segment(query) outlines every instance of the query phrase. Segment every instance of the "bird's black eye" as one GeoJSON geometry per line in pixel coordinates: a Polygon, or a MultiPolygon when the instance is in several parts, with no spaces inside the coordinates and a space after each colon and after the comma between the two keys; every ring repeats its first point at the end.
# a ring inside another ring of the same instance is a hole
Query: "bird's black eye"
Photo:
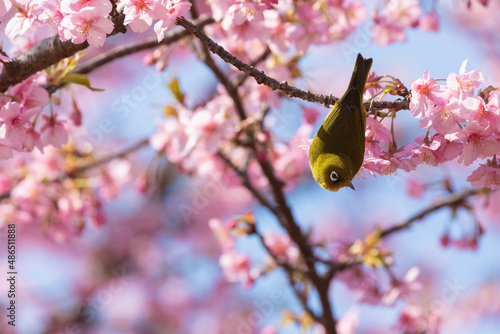
{"type": "Polygon", "coordinates": [[[330,173],[330,177],[331,181],[335,182],[338,181],[339,177],[337,173],[338,172],[333,171],[330,173]]]}

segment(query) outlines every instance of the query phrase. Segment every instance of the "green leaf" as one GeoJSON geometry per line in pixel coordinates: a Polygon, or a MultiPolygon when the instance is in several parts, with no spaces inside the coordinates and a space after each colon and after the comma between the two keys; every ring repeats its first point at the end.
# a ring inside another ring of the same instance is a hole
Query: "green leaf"
{"type": "Polygon", "coordinates": [[[175,99],[182,104],[184,104],[185,96],[185,95],[181,90],[179,82],[177,78],[178,77],[174,77],[171,82],[167,84],[168,89],[171,91],[174,96],[175,99]]]}
{"type": "Polygon", "coordinates": [[[76,73],[69,73],[62,79],[62,83],[72,83],[82,85],[88,88],[93,91],[104,91],[104,89],[100,89],[91,87],[90,82],[87,75],[76,73]]]}

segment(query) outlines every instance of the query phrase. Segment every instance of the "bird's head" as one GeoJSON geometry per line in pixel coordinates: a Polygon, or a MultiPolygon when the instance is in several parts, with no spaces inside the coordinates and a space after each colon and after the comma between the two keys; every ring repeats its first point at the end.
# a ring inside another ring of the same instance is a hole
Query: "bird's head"
{"type": "Polygon", "coordinates": [[[347,156],[342,156],[326,153],[322,153],[314,161],[310,161],[311,168],[314,177],[318,184],[319,184],[324,188],[331,191],[337,191],[341,188],[345,187],[349,187],[354,190],[352,180],[354,176],[352,170],[352,164],[350,160],[347,156]]]}

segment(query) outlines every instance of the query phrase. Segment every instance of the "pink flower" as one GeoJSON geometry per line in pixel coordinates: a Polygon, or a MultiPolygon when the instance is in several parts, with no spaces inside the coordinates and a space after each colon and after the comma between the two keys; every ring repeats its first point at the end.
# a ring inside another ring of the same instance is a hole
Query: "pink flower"
{"type": "Polygon", "coordinates": [[[419,28],[424,31],[438,31],[439,29],[439,17],[436,11],[432,9],[432,11],[426,14],[420,18],[419,23],[419,28]]]}
{"type": "Polygon", "coordinates": [[[309,124],[314,125],[321,114],[318,109],[311,107],[312,108],[306,107],[304,107],[303,110],[303,116],[306,123],[309,124]]]}
{"type": "Polygon", "coordinates": [[[408,154],[410,153],[406,146],[403,150],[392,155],[391,155],[386,151],[381,151],[379,155],[371,157],[365,158],[362,166],[362,170],[374,176],[376,172],[381,175],[387,175],[391,174],[395,172],[399,169],[402,169],[407,172],[414,170],[416,167],[415,163],[411,159],[407,159],[408,154]]]}
{"type": "Polygon", "coordinates": [[[264,241],[267,246],[270,250],[278,259],[282,261],[286,261],[290,263],[296,263],[300,255],[300,254],[297,248],[292,242],[289,235],[283,234],[266,233],[268,234],[264,234],[264,241]]]}
{"type": "Polygon", "coordinates": [[[4,55],[0,53],[0,74],[3,68],[4,63],[10,62],[12,60],[9,57],[5,56],[4,55]]]}
{"type": "Polygon", "coordinates": [[[359,315],[357,310],[353,308],[351,308],[343,315],[337,323],[336,325],[337,333],[340,334],[354,334],[356,333],[356,329],[359,323],[359,315]]]}
{"type": "Polygon", "coordinates": [[[413,26],[418,22],[418,18],[422,11],[421,7],[419,5],[418,0],[392,0],[386,3],[386,7],[383,9],[382,14],[386,16],[391,18],[396,23],[404,27],[408,27],[413,26]]]}
{"type": "Polygon", "coordinates": [[[276,143],[274,146],[274,151],[271,156],[272,164],[274,166],[276,174],[289,186],[294,186],[299,181],[301,176],[307,171],[309,171],[308,156],[307,152],[302,148],[302,144],[310,137],[312,130],[312,126],[308,124],[303,124],[297,131],[296,135],[293,138],[288,144],[280,143],[276,143]]]}
{"type": "Polygon", "coordinates": [[[0,0],[0,17],[4,15],[9,11],[12,6],[12,4],[10,0],[0,0]]]}
{"type": "Polygon", "coordinates": [[[51,26],[56,30],[59,31],[59,26],[65,14],[61,13],[60,2],[56,0],[38,0],[38,6],[37,10],[38,14],[38,20],[51,26]]]}
{"type": "Polygon", "coordinates": [[[463,62],[458,74],[450,73],[447,79],[447,86],[454,94],[457,97],[461,100],[467,97],[473,96],[475,89],[479,87],[484,80],[481,72],[476,70],[468,72],[465,72],[465,69],[468,59],[463,62]]]}
{"type": "Polygon", "coordinates": [[[459,164],[463,162],[467,167],[469,165],[478,158],[485,158],[500,153],[500,141],[491,138],[492,133],[491,129],[486,129],[473,120],[466,125],[464,129],[453,134],[446,135],[445,138],[452,141],[460,141],[464,143],[463,151],[458,160],[459,164]]]}
{"type": "Polygon", "coordinates": [[[180,107],[177,111],[178,115],[177,117],[171,116],[166,118],[163,122],[159,124],[159,128],[157,132],[150,137],[150,144],[156,151],[165,151],[168,160],[175,163],[186,157],[186,145],[188,138],[185,133],[186,124],[188,123],[191,112],[180,107]]]}
{"type": "Polygon", "coordinates": [[[13,157],[13,152],[11,148],[1,143],[2,142],[1,138],[3,138],[3,134],[1,134],[5,131],[0,127],[0,160],[4,160],[9,159],[13,157]]]}
{"type": "Polygon", "coordinates": [[[185,129],[185,133],[189,138],[185,148],[186,155],[195,145],[200,144],[208,151],[214,153],[216,152],[220,145],[233,135],[234,131],[234,125],[227,115],[227,111],[223,109],[217,110],[213,107],[217,107],[220,105],[214,99],[211,103],[207,104],[205,108],[194,112],[185,129]]]}
{"type": "Polygon", "coordinates": [[[244,286],[248,288],[252,286],[255,279],[250,273],[250,261],[248,256],[240,253],[233,252],[231,253],[225,253],[221,255],[219,259],[219,263],[223,270],[226,278],[229,282],[233,282],[240,281],[244,286]]]}
{"type": "Polygon", "coordinates": [[[278,334],[278,330],[274,327],[272,326],[268,326],[264,328],[258,333],[261,334],[278,334]]]}
{"type": "Polygon", "coordinates": [[[376,156],[380,154],[381,150],[381,142],[391,143],[392,139],[392,136],[389,130],[379,121],[372,117],[366,117],[366,132],[365,130],[366,145],[365,156],[376,156]]]}
{"type": "Polygon", "coordinates": [[[376,43],[381,46],[398,41],[406,41],[406,36],[403,29],[415,26],[418,22],[418,18],[422,10],[417,0],[395,0],[386,2],[386,7],[384,7],[380,13],[376,13],[374,20],[375,25],[372,27],[373,37],[376,43]]]}
{"type": "Polygon", "coordinates": [[[12,149],[21,151],[26,138],[27,132],[32,128],[31,117],[38,112],[34,109],[28,110],[23,110],[18,102],[9,102],[0,109],[0,119],[3,123],[1,127],[5,129],[5,137],[12,149]]]}
{"type": "Polygon", "coordinates": [[[426,329],[427,321],[424,315],[422,310],[419,306],[413,305],[406,305],[399,318],[397,325],[393,328],[401,332],[408,333],[427,333],[426,329]]]}
{"type": "Polygon", "coordinates": [[[52,116],[42,115],[43,119],[45,123],[40,130],[41,134],[41,141],[43,142],[44,146],[48,145],[52,145],[57,148],[61,148],[68,140],[68,134],[64,126],[62,121],[57,121],[57,113],[52,116]]]}
{"type": "Polygon", "coordinates": [[[436,110],[445,105],[448,101],[449,92],[445,88],[441,86],[433,79],[429,75],[428,71],[424,71],[423,77],[413,82],[412,87],[410,106],[410,111],[414,117],[425,117],[433,114],[436,110]]]}
{"type": "Polygon", "coordinates": [[[328,31],[329,39],[332,40],[341,40],[346,38],[366,17],[366,12],[363,4],[357,2],[347,5],[342,1],[327,1],[328,5],[320,10],[321,14],[329,20],[330,24],[328,31]]]}
{"type": "Polygon", "coordinates": [[[89,45],[97,47],[103,45],[107,34],[111,33],[113,30],[113,23],[108,19],[94,7],[85,7],[77,13],[72,13],[64,17],[61,23],[61,27],[64,28],[61,38],[63,41],[71,39],[72,43],[79,44],[88,41],[89,45]]]}
{"type": "Polygon", "coordinates": [[[125,14],[124,24],[129,25],[134,32],[143,32],[150,27],[154,19],[162,18],[167,17],[168,14],[166,8],[162,6],[160,1],[150,0],[124,0],[125,5],[123,13],[125,14]]]}
{"type": "Polygon", "coordinates": [[[107,201],[116,198],[119,194],[121,188],[130,178],[131,163],[127,160],[123,159],[115,159],[109,163],[106,169],[102,169],[97,181],[99,191],[101,198],[107,201]]]}
{"type": "Polygon", "coordinates": [[[480,125],[486,129],[496,132],[500,127],[500,109],[498,103],[498,97],[500,92],[496,91],[490,95],[490,100],[488,104],[485,103],[483,99],[479,96],[466,98],[461,102],[460,107],[462,113],[466,119],[476,121],[480,125]]]}
{"type": "Polygon", "coordinates": [[[421,290],[422,286],[420,282],[416,281],[420,271],[417,267],[412,267],[406,274],[403,280],[397,282],[393,282],[390,290],[383,295],[382,302],[387,305],[393,305],[396,301],[402,297],[407,296],[417,291],[421,290]]]}
{"type": "Polygon", "coordinates": [[[16,102],[19,102],[22,107],[28,109],[36,109],[36,112],[41,112],[43,107],[49,103],[49,96],[47,91],[38,84],[34,79],[28,79],[12,87],[7,90],[7,94],[11,95],[16,97],[16,102]]]}
{"type": "Polygon", "coordinates": [[[456,132],[458,128],[457,122],[461,123],[465,121],[463,110],[457,103],[456,98],[451,98],[447,104],[442,106],[438,106],[420,120],[420,126],[425,129],[428,129],[432,127],[439,133],[444,135],[451,133],[456,132]]]}
{"type": "Polygon", "coordinates": [[[43,149],[43,145],[40,139],[40,134],[32,127],[27,131],[25,140],[23,144],[23,148],[28,152],[31,152],[36,146],[41,152],[43,149]]]}
{"type": "Polygon", "coordinates": [[[62,0],[60,4],[61,11],[67,14],[78,13],[82,11],[83,9],[92,8],[102,17],[106,16],[111,12],[112,8],[111,1],[104,0],[62,0]]]}
{"type": "Polygon", "coordinates": [[[500,188],[500,165],[494,164],[488,164],[487,166],[483,165],[477,168],[472,174],[467,177],[467,181],[471,183],[471,185],[478,188],[486,187],[495,190],[500,188]]]}
{"type": "Polygon", "coordinates": [[[411,150],[411,159],[416,165],[423,164],[428,164],[432,166],[436,166],[441,163],[455,158],[462,152],[463,144],[456,142],[448,142],[442,134],[436,134],[425,142],[425,136],[420,136],[415,139],[415,142],[419,145],[411,144],[406,147],[411,150]]]}
{"type": "Polygon", "coordinates": [[[188,12],[191,7],[191,3],[189,1],[177,0],[162,0],[163,7],[166,7],[167,11],[166,17],[160,17],[160,21],[155,24],[154,29],[155,32],[159,41],[163,40],[165,33],[172,28],[175,23],[176,18],[180,17],[184,15],[188,12]]]}
{"type": "Polygon", "coordinates": [[[423,192],[426,188],[425,184],[417,180],[412,178],[413,179],[408,179],[407,184],[407,192],[408,196],[415,198],[419,198],[422,196],[423,192]]]}
{"type": "Polygon", "coordinates": [[[14,40],[17,37],[26,34],[28,30],[36,25],[38,21],[36,15],[34,15],[33,10],[36,5],[28,4],[22,9],[18,12],[10,19],[5,28],[5,34],[10,40],[14,40]]]}
{"type": "Polygon", "coordinates": [[[212,11],[212,15],[215,21],[219,22],[223,19],[229,8],[233,3],[233,1],[231,0],[208,0],[207,3],[210,7],[212,11]]]}
{"type": "Polygon", "coordinates": [[[230,219],[225,222],[219,219],[210,219],[208,223],[210,228],[215,234],[221,246],[223,252],[226,253],[234,249],[235,241],[232,235],[232,230],[236,227],[237,221],[234,219],[230,219]]]}
{"type": "Polygon", "coordinates": [[[267,43],[269,47],[273,53],[278,54],[286,53],[290,48],[292,44],[288,38],[284,38],[287,27],[291,23],[282,21],[281,16],[278,11],[274,10],[267,10],[263,12],[264,20],[263,25],[268,29],[270,33],[267,37],[267,43]]]}
{"type": "Polygon", "coordinates": [[[12,187],[10,178],[5,175],[0,173],[0,193],[3,193],[11,189],[11,187],[12,187]]]}
{"type": "Polygon", "coordinates": [[[406,36],[403,29],[401,27],[394,25],[387,21],[383,18],[377,17],[374,19],[375,25],[371,29],[373,33],[373,39],[376,44],[380,46],[384,46],[394,42],[402,42],[406,41],[406,36]]]}
{"type": "Polygon", "coordinates": [[[263,3],[243,2],[234,2],[228,9],[228,11],[224,17],[222,24],[223,29],[230,30],[232,26],[236,26],[244,24],[245,22],[258,21],[263,21],[264,19],[263,11],[267,8],[263,3]]]}

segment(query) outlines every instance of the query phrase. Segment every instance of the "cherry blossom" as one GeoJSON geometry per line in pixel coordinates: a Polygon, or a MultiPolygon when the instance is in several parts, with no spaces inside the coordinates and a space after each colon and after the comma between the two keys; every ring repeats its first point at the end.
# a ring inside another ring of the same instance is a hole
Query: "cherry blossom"
{"type": "Polygon", "coordinates": [[[411,178],[407,180],[407,192],[408,196],[415,198],[419,198],[422,197],[423,192],[426,190],[427,186],[418,180],[413,178],[411,178]]]}
{"type": "Polygon", "coordinates": [[[110,1],[92,0],[61,0],[60,5],[61,11],[67,14],[76,13],[80,13],[84,9],[91,8],[101,16],[104,16],[110,13],[112,9],[112,5],[110,1]]]}
{"type": "Polygon", "coordinates": [[[0,1],[0,17],[5,15],[10,9],[12,6],[12,4],[10,0],[4,0],[0,1]]]}
{"type": "Polygon", "coordinates": [[[161,2],[157,1],[133,0],[126,0],[122,2],[125,4],[124,11],[125,16],[124,25],[130,25],[131,29],[136,32],[143,32],[147,29],[152,25],[153,20],[165,17],[168,15],[166,8],[162,6],[161,2]]]}
{"type": "Polygon", "coordinates": [[[181,0],[162,0],[162,4],[167,10],[166,16],[161,16],[159,21],[155,24],[154,29],[155,32],[159,41],[163,40],[165,33],[172,28],[175,22],[176,18],[180,17],[184,15],[188,12],[191,7],[191,3],[189,1],[181,0]]]}
{"type": "Polygon", "coordinates": [[[477,188],[487,187],[493,190],[500,189],[500,166],[495,164],[483,166],[479,167],[468,176],[467,179],[471,184],[473,186],[477,188]]]}
{"type": "Polygon", "coordinates": [[[467,97],[471,97],[477,87],[479,87],[484,80],[482,74],[477,70],[466,72],[465,68],[467,64],[468,58],[463,62],[459,71],[459,75],[453,74],[455,73],[450,73],[447,80],[447,85],[457,97],[461,100],[467,97]]]}
{"type": "Polygon", "coordinates": [[[289,236],[287,235],[280,235],[272,233],[267,233],[263,235],[265,243],[272,253],[276,256],[278,260],[284,261],[288,261],[290,263],[296,263],[299,257],[299,252],[296,246],[294,246],[289,236]]]}
{"type": "Polygon", "coordinates": [[[441,86],[429,75],[428,71],[424,71],[423,77],[413,82],[412,87],[412,92],[410,106],[410,111],[414,117],[425,117],[431,115],[448,102],[450,93],[445,87],[441,86]]]}
{"type": "Polygon", "coordinates": [[[232,235],[232,231],[236,226],[238,222],[234,219],[230,219],[225,222],[219,219],[214,218],[208,221],[209,226],[215,234],[222,248],[223,252],[228,252],[235,248],[235,241],[232,235]]]}
{"type": "Polygon", "coordinates": [[[421,30],[428,31],[438,31],[440,23],[438,13],[434,10],[433,10],[423,16],[419,19],[419,27],[421,30]]]}
{"type": "Polygon", "coordinates": [[[417,0],[395,0],[393,1],[387,1],[385,6],[381,11],[376,13],[374,20],[375,25],[372,28],[374,41],[381,46],[399,41],[401,42],[406,40],[406,36],[404,30],[406,28],[416,26],[418,23],[418,18],[422,11],[417,0]]]}
{"type": "Polygon", "coordinates": [[[113,23],[108,19],[103,17],[101,12],[94,7],[84,7],[78,12],[74,12],[64,17],[61,23],[61,27],[64,28],[61,38],[63,40],[71,40],[74,44],[79,44],[87,41],[89,45],[98,47],[103,45],[107,34],[111,33],[113,29],[113,23]]]}
{"type": "Polygon", "coordinates": [[[16,37],[21,36],[27,33],[30,29],[35,28],[36,24],[38,23],[36,15],[34,13],[34,9],[36,5],[27,4],[24,9],[19,8],[19,10],[14,16],[11,20],[9,20],[5,28],[5,34],[10,40],[14,40],[16,37]]]}
{"type": "Polygon", "coordinates": [[[491,156],[500,152],[500,142],[491,138],[492,130],[489,128],[486,129],[473,120],[464,127],[464,129],[455,133],[446,135],[445,138],[453,142],[457,142],[459,141],[463,142],[464,146],[462,153],[459,157],[458,162],[463,163],[467,166],[469,165],[478,158],[485,158],[491,156]]]}
{"type": "Polygon", "coordinates": [[[480,96],[474,97],[470,97],[463,100],[460,105],[461,111],[465,118],[476,122],[480,125],[486,129],[491,131],[496,132],[500,129],[500,111],[498,103],[498,95],[500,92],[492,92],[489,103],[485,103],[485,102],[480,96]]]}
{"type": "Polygon", "coordinates": [[[459,156],[462,151],[463,147],[462,143],[456,142],[448,142],[443,135],[437,134],[430,139],[425,136],[420,136],[415,139],[415,142],[419,145],[411,144],[406,148],[411,151],[411,159],[416,165],[423,164],[427,164],[435,166],[446,161],[452,160],[458,156],[459,156]]]}
{"type": "Polygon", "coordinates": [[[234,252],[229,253],[225,253],[220,256],[219,261],[220,266],[223,268],[224,274],[227,280],[231,282],[235,282],[240,281],[244,286],[248,288],[252,286],[255,279],[250,272],[250,260],[248,256],[240,253],[234,252]]]}
{"type": "Polygon", "coordinates": [[[40,138],[44,145],[51,145],[57,148],[62,147],[68,140],[68,134],[64,126],[62,121],[57,120],[57,114],[51,115],[53,116],[42,115],[44,123],[40,130],[41,137],[40,138]]]}
{"type": "Polygon", "coordinates": [[[393,282],[390,290],[385,293],[382,299],[383,304],[392,305],[396,302],[396,300],[421,290],[422,288],[422,283],[417,281],[417,278],[420,272],[420,270],[416,267],[411,267],[408,271],[402,281],[393,282]]]}

